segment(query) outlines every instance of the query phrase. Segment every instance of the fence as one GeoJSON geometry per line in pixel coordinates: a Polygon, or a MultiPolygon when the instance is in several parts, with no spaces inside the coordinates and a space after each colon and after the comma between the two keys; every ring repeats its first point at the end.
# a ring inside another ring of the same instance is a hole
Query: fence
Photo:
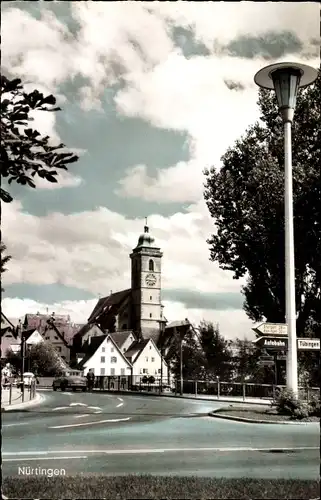
{"type": "MultiPolygon", "coordinates": [[[[162,382],[160,378],[141,376],[96,376],[94,383],[94,389],[99,390],[116,391],[134,391],[156,393],[169,392],[177,394],[209,395],[219,399],[225,397],[238,397],[244,400],[248,398],[274,399],[278,390],[285,388],[285,386],[279,385],[228,382],[214,381],[184,380],[182,384],[179,380],[169,380],[164,378],[162,382]]],[[[320,389],[315,387],[299,387],[299,397],[309,402],[312,395],[319,397],[320,393],[320,389]]]]}
{"type": "Polygon", "coordinates": [[[3,384],[2,399],[2,406],[8,406],[16,404],[30,401],[36,397],[36,382],[32,381],[30,385],[26,385],[22,383],[15,384],[10,382],[4,385],[3,384]]]}

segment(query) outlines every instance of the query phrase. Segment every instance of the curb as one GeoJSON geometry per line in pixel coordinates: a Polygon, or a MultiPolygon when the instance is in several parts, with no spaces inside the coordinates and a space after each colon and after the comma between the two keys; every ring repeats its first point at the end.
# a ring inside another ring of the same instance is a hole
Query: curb
{"type": "Polygon", "coordinates": [[[39,405],[43,403],[45,399],[45,396],[38,393],[37,393],[36,397],[33,399],[26,402],[13,404],[9,406],[1,407],[1,412],[6,412],[24,409],[39,405]]]}
{"type": "Polygon", "coordinates": [[[309,422],[287,421],[278,421],[270,420],[272,421],[262,420],[258,420],[250,419],[242,417],[236,417],[217,413],[214,411],[215,412],[210,412],[208,415],[212,417],[227,420],[242,422],[254,424],[268,424],[289,425],[299,425],[320,424],[317,422],[309,422]]]}

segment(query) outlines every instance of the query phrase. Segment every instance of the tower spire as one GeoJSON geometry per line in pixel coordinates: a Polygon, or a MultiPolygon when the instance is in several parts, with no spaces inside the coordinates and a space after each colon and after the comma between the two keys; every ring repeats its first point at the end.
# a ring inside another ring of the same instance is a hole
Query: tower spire
{"type": "Polygon", "coordinates": [[[145,220],[144,233],[148,233],[149,232],[148,221],[147,217],[145,217],[145,220]]]}

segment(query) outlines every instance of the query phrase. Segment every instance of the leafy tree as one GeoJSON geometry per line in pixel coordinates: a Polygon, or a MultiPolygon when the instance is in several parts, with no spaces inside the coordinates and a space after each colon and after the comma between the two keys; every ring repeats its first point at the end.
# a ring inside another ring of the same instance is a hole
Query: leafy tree
{"type": "MultiPolygon", "coordinates": [[[[261,111],[261,123],[255,123],[222,157],[223,167],[218,172],[215,167],[205,171],[205,187],[204,196],[211,216],[215,224],[215,231],[208,241],[212,261],[217,261],[222,269],[233,271],[234,280],[246,277],[246,285],[241,289],[245,299],[243,307],[249,318],[256,322],[264,320],[283,323],[285,319],[284,218],[284,201],[283,197],[284,173],[283,128],[282,121],[278,113],[276,98],[273,91],[260,90],[258,103],[261,111]]],[[[293,173],[296,282],[297,331],[299,336],[305,336],[310,322],[314,323],[314,334],[320,337],[321,331],[321,179],[321,130],[320,126],[321,76],[315,84],[299,92],[293,127],[293,173]]]]}
{"type": "MultiPolygon", "coordinates": [[[[6,264],[11,260],[11,256],[7,255],[3,255],[6,250],[6,246],[2,243],[0,243],[1,261],[1,276],[2,278],[2,274],[7,270],[5,267],[6,264]]],[[[1,285],[1,292],[5,291],[4,290],[1,285]]]]}
{"type": "MultiPolygon", "coordinates": [[[[182,348],[183,380],[194,379],[192,380],[205,378],[205,367],[206,363],[204,354],[199,344],[195,338],[194,333],[191,328],[184,337],[182,348]]],[[[172,339],[171,346],[165,358],[166,362],[171,366],[171,370],[177,378],[180,376],[180,341],[179,337],[172,339]]]]}
{"type": "MultiPolygon", "coordinates": [[[[78,156],[66,150],[65,145],[61,143],[56,146],[50,145],[49,136],[41,136],[39,132],[27,126],[33,120],[32,115],[33,110],[52,112],[60,110],[60,107],[54,107],[57,101],[53,95],[45,96],[37,90],[28,93],[24,91],[20,78],[11,80],[1,74],[1,152],[0,157],[1,177],[8,179],[8,184],[15,182],[35,188],[36,184],[33,179],[36,175],[53,183],[57,182],[58,169],[68,170],[66,165],[78,160],[78,156]]],[[[3,202],[11,202],[13,199],[9,192],[1,187],[0,196],[3,202]]]]}
{"type": "Polygon", "coordinates": [[[205,361],[205,369],[208,377],[213,379],[218,376],[223,381],[227,381],[230,379],[232,372],[232,354],[228,343],[220,333],[218,325],[215,326],[209,322],[202,321],[199,326],[200,342],[203,350],[205,361]]]}
{"type": "MultiPolygon", "coordinates": [[[[29,371],[41,376],[56,376],[61,370],[61,359],[54,347],[47,343],[41,342],[26,348],[25,363],[24,362],[25,371],[29,371]]],[[[21,372],[22,362],[22,357],[20,351],[16,353],[10,350],[6,354],[6,362],[10,363],[14,368],[16,372],[21,372]]]]}
{"type": "Polygon", "coordinates": [[[235,381],[241,382],[246,381],[253,382],[257,373],[258,369],[258,361],[260,354],[260,352],[252,342],[246,339],[239,339],[237,338],[234,343],[235,352],[235,356],[233,358],[233,364],[235,372],[235,381]]]}

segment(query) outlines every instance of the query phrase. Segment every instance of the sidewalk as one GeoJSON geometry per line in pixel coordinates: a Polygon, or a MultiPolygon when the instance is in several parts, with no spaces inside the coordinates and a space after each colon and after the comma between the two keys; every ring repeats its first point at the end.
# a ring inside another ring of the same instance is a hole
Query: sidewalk
{"type": "Polygon", "coordinates": [[[164,393],[160,394],[156,392],[138,391],[126,391],[106,390],[94,389],[94,392],[101,393],[131,395],[137,395],[149,397],[149,396],[154,397],[170,397],[197,400],[221,402],[239,403],[248,404],[265,405],[269,406],[273,400],[268,398],[264,399],[260,398],[246,398],[234,396],[222,396],[218,397],[205,394],[206,395],[199,394],[195,395],[189,394],[185,394],[181,395],[173,393],[164,393]]]}
{"type": "Polygon", "coordinates": [[[13,387],[12,389],[11,404],[9,404],[10,393],[9,389],[1,389],[1,411],[8,411],[22,409],[30,407],[36,405],[40,404],[44,397],[37,393],[34,399],[30,399],[30,394],[29,390],[25,390],[24,397],[24,401],[22,401],[22,394],[20,389],[13,387]]]}

